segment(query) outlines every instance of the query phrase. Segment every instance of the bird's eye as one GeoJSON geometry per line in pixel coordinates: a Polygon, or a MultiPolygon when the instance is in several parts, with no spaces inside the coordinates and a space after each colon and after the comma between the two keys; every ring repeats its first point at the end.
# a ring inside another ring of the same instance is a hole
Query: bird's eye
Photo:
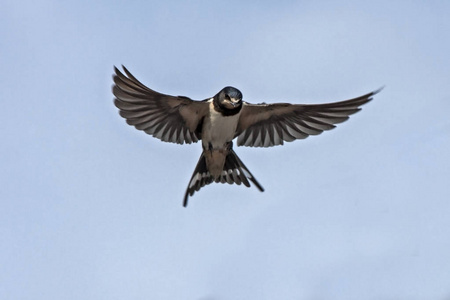
{"type": "Polygon", "coordinates": [[[227,94],[225,94],[225,98],[226,100],[231,101],[231,99],[229,95],[227,94]]]}

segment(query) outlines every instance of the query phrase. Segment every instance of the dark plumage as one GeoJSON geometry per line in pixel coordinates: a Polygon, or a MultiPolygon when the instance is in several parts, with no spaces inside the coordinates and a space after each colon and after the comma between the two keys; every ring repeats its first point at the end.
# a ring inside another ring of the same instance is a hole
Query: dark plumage
{"type": "Polygon", "coordinates": [[[183,204],[187,206],[188,198],[202,187],[213,182],[244,184],[248,188],[251,182],[257,186],[260,191],[265,191],[232,149],[232,140],[237,137],[237,146],[270,147],[315,135],[334,128],[336,124],[346,121],[350,115],[359,111],[361,106],[371,100],[381,89],[350,100],[323,104],[291,104],[287,103],[265,104],[252,104],[242,101],[242,93],[234,87],[225,87],[213,97],[198,101],[182,96],[172,96],[159,93],[147,87],[138,81],[124,66],[125,75],[115,67],[113,93],[115,97],[114,103],[127,123],[163,141],[181,144],[202,141],[203,151],[188,185],[183,204]]]}

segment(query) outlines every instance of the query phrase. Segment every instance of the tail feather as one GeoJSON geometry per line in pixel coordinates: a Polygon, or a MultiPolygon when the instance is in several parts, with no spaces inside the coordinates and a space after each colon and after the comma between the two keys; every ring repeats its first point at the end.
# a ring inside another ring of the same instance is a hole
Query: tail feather
{"type": "Polygon", "coordinates": [[[207,166],[204,151],[201,155],[190,181],[185,194],[183,205],[185,208],[187,205],[189,196],[193,196],[194,193],[203,187],[213,182],[216,182],[241,185],[241,183],[250,188],[250,184],[249,179],[262,193],[264,189],[259,183],[248,169],[231,148],[226,157],[222,173],[216,180],[210,173],[207,166]]]}
{"type": "Polygon", "coordinates": [[[239,167],[240,173],[240,178],[246,180],[242,183],[248,187],[250,187],[250,185],[247,179],[247,178],[251,180],[254,185],[262,192],[264,191],[264,189],[259,183],[253,175],[239,158],[234,152],[235,151],[231,150],[231,154],[233,154],[233,159],[235,159],[239,167]]]}

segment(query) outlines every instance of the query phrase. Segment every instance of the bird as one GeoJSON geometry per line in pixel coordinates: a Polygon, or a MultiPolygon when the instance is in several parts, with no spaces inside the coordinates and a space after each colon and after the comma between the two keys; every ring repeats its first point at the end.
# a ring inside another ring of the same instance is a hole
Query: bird
{"type": "Polygon", "coordinates": [[[115,96],[114,103],[126,123],[162,141],[180,144],[189,144],[201,141],[203,150],[188,184],[183,201],[183,207],[187,206],[189,197],[201,188],[214,182],[251,186],[250,181],[262,192],[265,190],[233,150],[233,140],[237,138],[237,146],[258,147],[272,147],[299,139],[304,139],[311,135],[317,135],[334,128],[336,124],[349,120],[349,116],[359,111],[361,106],[372,100],[374,95],[380,92],[382,88],[358,97],[343,101],[320,104],[263,103],[252,104],[243,100],[243,95],[236,87],[226,86],[215,95],[204,100],[194,100],[185,96],[172,96],[152,90],[137,79],[122,64],[123,72],[114,66],[112,94],[115,96]]]}

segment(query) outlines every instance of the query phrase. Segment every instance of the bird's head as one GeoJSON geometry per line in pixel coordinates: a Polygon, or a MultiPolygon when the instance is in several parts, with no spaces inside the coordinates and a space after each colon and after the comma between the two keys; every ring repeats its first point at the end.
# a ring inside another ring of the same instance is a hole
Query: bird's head
{"type": "Polygon", "coordinates": [[[242,105],[242,93],[237,89],[233,87],[229,86],[227,86],[220,91],[217,96],[218,104],[222,107],[228,110],[234,110],[241,107],[242,105]]]}

